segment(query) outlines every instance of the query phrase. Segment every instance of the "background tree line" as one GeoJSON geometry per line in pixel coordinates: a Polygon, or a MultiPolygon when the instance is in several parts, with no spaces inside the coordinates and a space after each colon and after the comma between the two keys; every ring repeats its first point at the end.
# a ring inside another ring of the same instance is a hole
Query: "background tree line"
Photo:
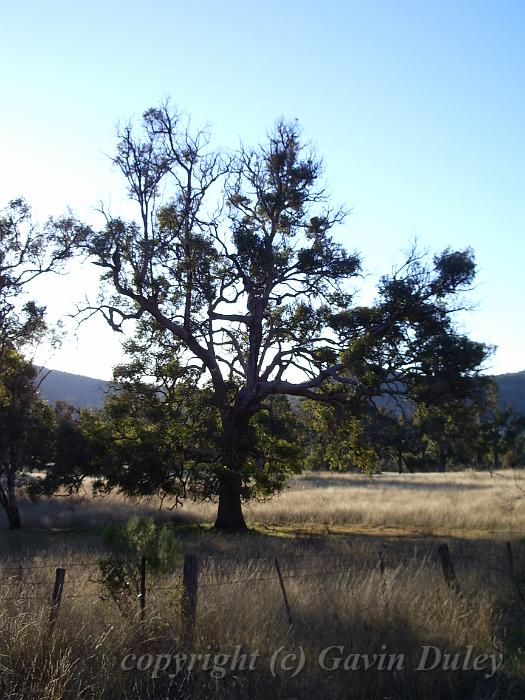
{"type": "MultiPolygon", "coordinates": [[[[153,495],[182,505],[184,499],[215,500],[218,486],[210,477],[208,467],[195,456],[207,450],[213,454],[220,442],[220,421],[209,400],[209,390],[178,381],[176,366],[154,384],[137,379],[137,366],[125,365],[115,372],[118,383],[109,394],[102,410],[78,409],[62,401],[50,406],[38,393],[35,368],[17,352],[5,353],[0,382],[0,447],[4,472],[0,501],[12,529],[21,526],[17,497],[21,492],[33,499],[59,493],[82,494],[88,478],[95,493],[106,494],[116,488],[132,498],[153,495]]],[[[497,408],[493,382],[484,382],[486,394],[479,402],[441,407],[414,406],[409,413],[383,406],[337,404],[333,406],[305,401],[290,403],[286,397],[276,397],[254,423],[255,440],[261,451],[249,467],[258,474],[257,498],[268,498],[281,488],[289,476],[303,469],[376,472],[384,470],[404,472],[439,471],[464,468],[491,469],[525,467],[525,417],[508,409],[497,408]]]]}
{"type": "Polygon", "coordinates": [[[439,406],[426,403],[397,406],[387,405],[380,400],[372,406],[363,404],[349,413],[346,406],[328,407],[302,404],[299,415],[306,445],[306,463],[309,469],[328,469],[337,470],[360,469],[364,471],[393,470],[403,473],[434,471],[447,471],[468,468],[480,470],[525,467],[525,416],[509,407],[499,408],[497,383],[491,378],[485,377],[480,380],[480,392],[476,400],[448,401],[439,406]]]}

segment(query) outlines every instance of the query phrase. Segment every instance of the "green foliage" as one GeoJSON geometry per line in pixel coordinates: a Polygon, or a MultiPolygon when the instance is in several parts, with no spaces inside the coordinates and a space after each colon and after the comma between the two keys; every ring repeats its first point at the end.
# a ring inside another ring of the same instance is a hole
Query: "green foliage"
{"type": "Polygon", "coordinates": [[[102,533],[104,542],[114,555],[111,559],[99,563],[101,582],[107,593],[126,617],[133,616],[137,611],[136,601],[140,591],[140,558],[145,555],[149,574],[170,572],[183,561],[180,546],[174,535],[171,527],[167,524],[159,525],[151,518],[133,518],[123,523],[111,523],[104,526],[102,533]]]}
{"type": "Polygon", "coordinates": [[[485,468],[516,467],[525,464],[525,418],[509,409],[498,409],[497,386],[482,378],[472,379],[468,398],[465,397],[466,382],[463,387],[463,398],[459,398],[452,388],[446,396],[443,389],[436,395],[422,390],[420,403],[406,400],[402,404],[389,403],[387,394],[369,404],[348,400],[338,405],[311,405],[305,401],[301,406],[300,415],[307,446],[307,466],[314,469],[327,469],[344,470],[354,468],[370,472],[376,469],[396,469],[400,471],[444,471],[451,468],[466,467],[485,468]]]}
{"type": "Polygon", "coordinates": [[[223,466],[221,456],[234,450],[242,455],[243,463],[241,470],[243,499],[266,498],[282,487],[289,475],[300,471],[302,454],[297,435],[296,420],[285,397],[274,397],[266,403],[265,409],[254,417],[250,426],[243,434],[242,443],[238,438],[230,440],[222,435],[222,420],[216,409],[210,389],[182,381],[173,383],[168,390],[165,382],[158,385],[130,382],[109,397],[102,415],[106,426],[114,437],[100,478],[100,489],[118,488],[132,498],[154,493],[163,498],[206,500],[216,496],[223,466]]]}
{"type": "Polygon", "coordinates": [[[101,482],[107,490],[118,488],[131,497],[155,494],[162,498],[174,498],[178,504],[184,497],[207,498],[211,489],[209,474],[210,466],[216,461],[219,417],[206,387],[199,387],[187,377],[173,358],[161,369],[160,358],[156,358],[155,384],[142,381],[144,368],[135,354],[135,362],[119,368],[116,377],[123,381],[108,398],[101,416],[107,429],[113,437],[108,457],[105,461],[101,482]]]}
{"type": "Polygon", "coordinates": [[[252,421],[253,425],[254,443],[252,450],[245,464],[244,477],[246,500],[253,498],[266,498],[271,496],[282,488],[290,476],[300,472],[303,468],[305,453],[300,441],[299,428],[296,417],[291,408],[288,399],[283,396],[276,396],[268,399],[263,410],[256,415],[252,421]]]}
{"type": "MultiPolygon", "coordinates": [[[[141,322],[137,336],[126,344],[129,362],[115,369],[115,386],[98,418],[102,424],[96,433],[105,444],[106,455],[99,463],[99,478],[95,485],[101,492],[117,488],[132,498],[153,494],[181,503],[184,498],[203,500],[216,498],[224,465],[224,455],[228,453],[233,461],[240,454],[242,463],[240,467],[242,499],[267,498],[282,487],[289,475],[300,470],[303,456],[297,432],[297,422],[287,399],[281,396],[268,397],[258,413],[252,419],[240,439],[239,434],[230,439],[223,431],[223,417],[217,407],[212,387],[199,381],[200,374],[180,360],[179,351],[154,324],[141,322]],[[152,340],[156,343],[157,353],[151,354],[152,340]]],[[[239,389],[232,383],[229,390],[234,394],[239,389]]]]}
{"type": "Polygon", "coordinates": [[[358,470],[371,474],[377,470],[379,465],[378,443],[370,416],[371,407],[348,392],[345,402],[339,402],[335,404],[323,404],[304,401],[300,407],[300,418],[307,455],[305,465],[309,469],[325,469],[337,471],[358,470]]]}
{"type": "Polygon", "coordinates": [[[133,518],[123,523],[110,523],[104,526],[102,532],[103,540],[106,545],[118,558],[138,560],[143,554],[147,558],[148,566],[158,571],[169,571],[181,561],[181,549],[173,533],[173,529],[167,524],[158,525],[152,517],[147,518],[133,518]]]}
{"type": "Polygon", "coordinates": [[[57,340],[58,330],[50,331],[45,321],[45,307],[27,299],[26,293],[34,279],[44,274],[59,270],[84,238],[85,230],[70,215],[56,221],[50,220],[43,226],[36,226],[32,219],[30,207],[22,198],[11,200],[0,212],[0,503],[7,515],[11,529],[22,526],[16,498],[24,473],[43,468],[52,458],[54,435],[54,416],[49,406],[39,398],[36,383],[37,372],[34,367],[19,354],[24,348],[35,347],[45,338],[52,343],[57,340]]]}
{"type": "Polygon", "coordinates": [[[37,373],[35,368],[11,347],[3,347],[0,354],[0,503],[6,514],[11,528],[18,528],[21,524],[17,501],[18,493],[24,476],[35,470],[42,470],[53,457],[55,424],[53,412],[49,405],[39,397],[35,381],[37,373]]]}
{"type": "Polygon", "coordinates": [[[126,619],[132,619],[136,613],[136,600],[140,591],[140,582],[138,566],[136,564],[125,562],[101,561],[99,564],[99,569],[101,576],[101,582],[106,594],[117,606],[126,619]]]}
{"type": "Polygon", "coordinates": [[[281,486],[286,475],[296,469],[298,452],[293,446],[291,422],[284,421],[286,436],[266,415],[274,396],[290,395],[324,403],[344,402],[345,419],[339,421],[338,444],[327,441],[320,457],[331,465],[340,462],[350,448],[354,465],[372,472],[384,458],[379,429],[386,427],[392,449],[403,450],[402,427],[375,417],[362,403],[387,393],[443,411],[451,395],[458,402],[469,400],[470,387],[490,349],[460,334],[453,314],[464,305],[460,295],[471,287],[476,269],[472,249],[444,251],[430,258],[412,249],[397,270],[381,278],[375,301],[368,307],[355,305],[353,286],[362,271],[360,255],[346,249],[335,239],[334,230],[345,220],[346,210],[330,201],[322,175],[322,165],[310,143],[304,141],[298,122],[277,121],[261,145],[239,148],[233,155],[211,150],[208,132],[191,129],[187,119],[167,104],[145,111],[139,130],[131,124],[120,130],[114,162],[125,177],[130,197],[138,208],[135,222],[108,218],[102,231],[91,231],[86,240],[86,251],[104,271],[106,283],[100,310],[116,331],[129,319],[138,320],[138,339],[129,345],[133,361],[120,373],[126,384],[106,412],[119,454],[106,485],[139,495],[148,492],[219,500],[218,528],[244,528],[241,500],[266,496],[281,486]]]}
{"type": "Polygon", "coordinates": [[[85,409],[77,409],[64,402],[57,402],[54,413],[55,417],[54,446],[53,460],[47,465],[44,478],[34,483],[32,490],[34,495],[52,495],[59,491],[77,495],[82,491],[87,476],[99,479],[104,470],[107,460],[111,458],[109,447],[112,443],[112,436],[100,413],[85,409]]]}
{"type": "Polygon", "coordinates": [[[45,320],[45,307],[39,305],[34,301],[23,300],[24,293],[35,278],[49,272],[59,270],[72,255],[85,236],[85,230],[69,215],[57,220],[50,219],[44,226],[38,226],[33,222],[30,207],[24,199],[19,198],[10,201],[0,212],[0,348],[13,347],[20,349],[27,346],[36,346],[47,333],[49,340],[57,339],[48,330],[45,320]]]}

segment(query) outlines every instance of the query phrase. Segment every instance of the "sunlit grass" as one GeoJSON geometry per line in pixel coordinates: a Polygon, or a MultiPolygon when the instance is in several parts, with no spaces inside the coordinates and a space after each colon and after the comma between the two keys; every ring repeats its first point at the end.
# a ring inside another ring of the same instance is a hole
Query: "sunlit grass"
{"type": "Polygon", "coordinates": [[[58,700],[69,698],[89,698],[105,700],[189,698],[296,698],[420,700],[523,698],[525,605],[520,600],[525,580],[525,557],[520,541],[525,531],[523,476],[506,471],[497,475],[460,472],[450,474],[382,475],[372,478],[354,474],[309,473],[294,479],[277,499],[245,508],[252,530],[245,535],[223,535],[213,531],[214,504],[186,504],[182,510],[160,510],[153,498],[133,505],[117,493],[106,498],[44,500],[22,506],[26,531],[0,534],[4,552],[0,565],[0,695],[1,699],[58,700]],[[182,552],[197,552],[200,564],[196,628],[190,647],[181,613],[182,568],[179,561],[168,575],[149,570],[146,623],[140,624],[138,600],[134,594],[120,610],[100,581],[99,560],[112,556],[103,543],[99,527],[108,521],[148,515],[173,524],[182,552]],[[258,666],[254,672],[230,673],[221,681],[198,669],[190,684],[183,675],[171,680],[167,673],[155,679],[146,671],[123,671],[120,661],[128,654],[174,654],[183,651],[232,653],[239,644],[246,653],[258,652],[258,666]],[[505,664],[492,679],[471,670],[421,673],[414,670],[423,644],[464,654],[469,646],[479,653],[504,652],[505,664]],[[402,672],[355,671],[330,673],[320,670],[318,660],[323,647],[342,646],[347,653],[398,653],[406,656],[406,669],[402,672]],[[294,679],[280,671],[274,678],[268,669],[272,654],[280,647],[305,649],[305,670],[294,679]],[[435,555],[435,538],[447,536],[461,589],[459,596],[447,587],[435,555]],[[50,597],[56,565],[66,567],[64,597],[55,629],[49,632],[50,597]],[[294,625],[290,627],[273,559],[280,562],[294,625]],[[512,541],[516,570],[524,575],[521,581],[510,576],[506,540],[512,541]],[[379,552],[384,552],[385,573],[378,571],[379,552]]]}
{"type": "MultiPolygon", "coordinates": [[[[361,474],[310,472],[290,480],[283,492],[267,502],[245,505],[245,511],[248,523],[311,526],[333,525],[401,528],[412,528],[440,534],[448,530],[499,532],[525,532],[525,473],[518,471],[495,472],[461,472],[400,475],[387,473],[370,477],[361,474]]],[[[187,502],[183,507],[170,510],[169,500],[160,511],[158,499],[150,498],[133,504],[117,493],[92,499],[88,492],[84,497],[43,499],[36,503],[25,503],[22,510],[24,523],[29,527],[62,528],[91,528],[105,522],[149,515],[172,522],[213,523],[216,511],[216,504],[187,502]]]]}

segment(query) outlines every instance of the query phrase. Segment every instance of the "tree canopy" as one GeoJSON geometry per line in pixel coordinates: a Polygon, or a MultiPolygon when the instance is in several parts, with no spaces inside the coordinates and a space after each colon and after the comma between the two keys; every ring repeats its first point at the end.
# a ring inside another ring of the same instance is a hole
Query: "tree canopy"
{"type": "Polygon", "coordinates": [[[56,273],[62,270],[65,262],[76,252],[83,237],[83,230],[72,216],[66,216],[56,220],[49,219],[44,225],[38,225],[33,221],[30,207],[24,199],[19,198],[9,202],[0,213],[0,348],[16,346],[22,347],[39,342],[47,329],[45,321],[45,307],[32,300],[24,299],[24,294],[36,278],[49,273],[56,273]]]}
{"type": "Polygon", "coordinates": [[[345,401],[350,394],[371,398],[379,393],[406,394],[425,388],[438,393],[441,386],[458,386],[478,372],[488,348],[461,335],[454,322],[454,312],[463,305],[460,295],[470,288],[476,271],[472,250],[446,250],[429,260],[412,250],[399,268],[381,279],[376,300],[370,307],[358,304],[354,295],[362,268],[360,255],[343,247],[334,234],[345,219],[344,209],[332,203],[322,177],[322,164],[295,122],[278,121],[262,144],[229,154],[211,148],[208,132],[192,129],[189,119],[166,104],[145,111],[140,129],[131,124],[120,129],[114,162],[125,178],[130,198],[137,206],[137,218],[131,222],[106,214],[106,225],[86,236],[86,250],[103,270],[107,288],[100,302],[85,310],[87,314],[99,310],[116,331],[129,319],[139,320],[151,329],[150,353],[172,352],[196,381],[209,386],[211,404],[217,412],[219,437],[217,458],[207,466],[220,501],[216,527],[243,528],[242,500],[253,496],[255,467],[246,468],[253,449],[254,417],[267,406],[271,396],[292,395],[320,402],[345,401]]]}

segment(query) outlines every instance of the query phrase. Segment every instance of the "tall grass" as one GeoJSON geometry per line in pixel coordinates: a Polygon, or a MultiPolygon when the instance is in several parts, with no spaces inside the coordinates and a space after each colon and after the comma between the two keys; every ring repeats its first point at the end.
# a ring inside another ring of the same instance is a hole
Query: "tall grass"
{"type": "MultiPolygon", "coordinates": [[[[525,472],[502,471],[497,473],[483,472],[464,472],[400,475],[387,473],[369,477],[361,474],[310,472],[290,480],[282,493],[268,502],[248,504],[245,508],[247,519],[252,524],[334,525],[380,527],[406,527],[440,531],[444,529],[483,530],[525,532],[525,472]]],[[[213,522],[216,511],[216,505],[187,502],[182,508],[167,510],[171,504],[167,501],[163,510],[159,512],[159,500],[151,498],[133,504],[117,493],[92,499],[88,489],[85,497],[42,499],[36,503],[24,502],[21,510],[27,527],[94,527],[102,523],[137,516],[153,515],[157,518],[179,522],[213,522]]]]}
{"type": "Polygon", "coordinates": [[[96,528],[103,522],[158,512],[153,501],[132,505],[119,496],[78,502],[63,500],[24,505],[26,520],[35,529],[20,533],[3,533],[4,554],[0,561],[0,699],[57,700],[72,698],[107,700],[187,698],[249,699],[286,698],[336,700],[421,700],[525,698],[525,602],[525,552],[518,542],[523,534],[523,480],[508,472],[498,476],[459,473],[451,475],[382,475],[371,481],[357,475],[309,474],[296,478],[277,500],[248,507],[248,521],[281,527],[283,532],[264,534],[265,529],[242,536],[225,536],[184,522],[212,520],[213,508],[199,505],[159,515],[172,524],[183,550],[197,553],[200,564],[197,616],[193,639],[189,640],[181,606],[181,565],[176,563],[168,573],[148,572],[147,620],[141,625],[136,591],[119,607],[101,581],[99,561],[111,557],[96,528]],[[176,653],[232,654],[235,648],[258,656],[255,670],[230,670],[220,679],[197,663],[192,675],[182,671],[172,678],[173,665],[154,676],[152,668],[125,670],[120,666],[125,657],[176,653]],[[504,654],[504,665],[489,679],[485,670],[472,669],[416,671],[423,645],[432,645],[450,653],[504,654]],[[403,670],[322,670],[319,660],[323,648],[336,646],[347,654],[404,654],[403,670]],[[459,595],[447,587],[437,562],[420,531],[438,532],[458,529],[449,540],[461,590],[459,595]],[[305,668],[294,678],[282,669],[270,673],[271,656],[279,649],[305,653],[305,668]],[[54,630],[49,629],[50,594],[56,565],[66,566],[64,597],[54,630]],[[273,558],[279,559],[294,623],[290,629],[273,558]],[[505,545],[508,533],[513,542],[515,577],[510,577],[505,545]],[[396,527],[419,537],[386,538],[396,527]],[[384,551],[385,575],[378,570],[378,550],[384,551]],[[78,528],[69,532],[52,532],[56,526],[78,528]],[[289,537],[294,528],[308,536],[289,537]],[[468,539],[460,536],[459,528],[468,529],[468,539]],[[321,535],[326,529],[341,536],[321,535]]]}
{"type": "Polygon", "coordinates": [[[66,583],[59,618],[53,632],[49,631],[49,598],[56,559],[34,558],[3,566],[0,600],[0,697],[8,699],[60,700],[64,698],[134,699],[139,698],[409,698],[425,700],[448,698],[520,698],[523,691],[523,611],[502,562],[489,561],[480,551],[456,561],[462,593],[458,595],[447,587],[436,563],[432,558],[406,560],[402,566],[399,552],[387,550],[385,575],[377,569],[376,549],[364,540],[357,547],[343,543],[326,546],[322,541],[301,544],[275,537],[266,548],[263,539],[217,537],[202,533],[187,543],[194,552],[200,539],[202,554],[195,635],[189,647],[181,614],[181,570],[176,566],[170,574],[148,576],[147,622],[140,624],[136,599],[131,595],[128,607],[116,606],[100,582],[98,550],[87,559],[74,556],[71,550],[63,550],[59,562],[66,566],[66,583]],[[120,663],[128,655],[193,653],[231,654],[238,645],[246,655],[257,653],[256,669],[228,672],[225,678],[216,679],[198,663],[190,680],[184,672],[171,679],[172,665],[155,679],[151,670],[123,670],[120,663]],[[435,645],[445,652],[464,654],[470,646],[475,654],[505,652],[505,664],[491,679],[470,668],[452,672],[416,670],[423,645],[435,645]],[[342,654],[404,654],[404,670],[321,670],[318,658],[325,647],[342,647],[342,654]],[[296,678],[278,668],[275,677],[270,672],[271,655],[280,647],[305,653],[305,668],[296,678]],[[280,560],[294,623],[290,628],[272,557],[280,560]]]}

